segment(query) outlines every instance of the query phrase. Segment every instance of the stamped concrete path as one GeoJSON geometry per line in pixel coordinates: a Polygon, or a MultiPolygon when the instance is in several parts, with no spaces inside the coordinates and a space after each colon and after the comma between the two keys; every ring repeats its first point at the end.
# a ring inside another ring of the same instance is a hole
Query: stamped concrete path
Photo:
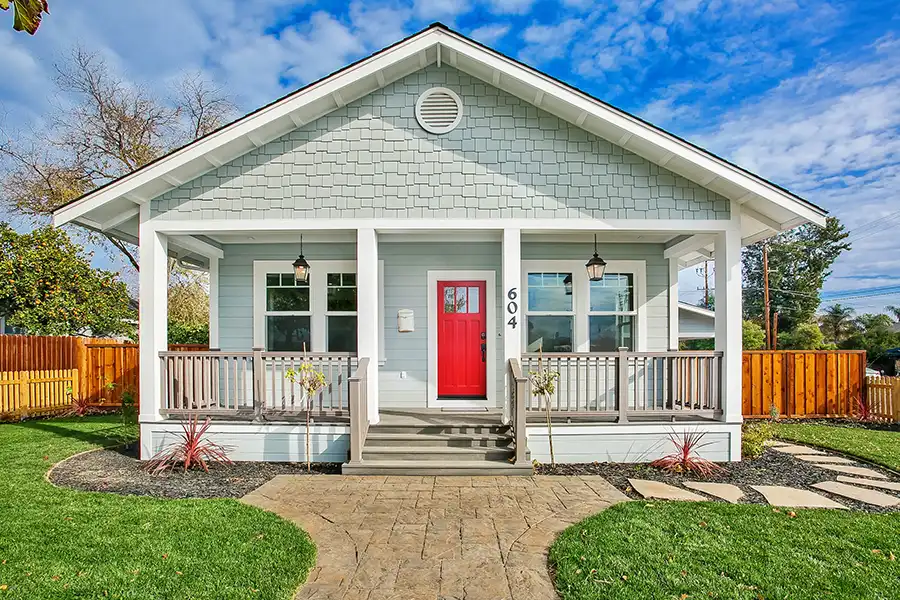
{"type": "Polygon", "coordinates": [[[547,569],[547,551],[558,533],[573,523],[628,498],[599,476],[481,477],[369,477],[280,475],[244,497],[241,501],[274,512],[306,529],[318,545],[317,563],[296,599],[388,600],[548,600],[556,597],[547,569]]]}

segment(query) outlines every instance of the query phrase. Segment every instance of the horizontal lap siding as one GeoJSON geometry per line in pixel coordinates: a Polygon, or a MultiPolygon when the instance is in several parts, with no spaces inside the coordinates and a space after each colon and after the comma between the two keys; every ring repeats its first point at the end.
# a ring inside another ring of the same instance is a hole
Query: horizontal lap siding
{"type": "MultiPolygon", "coordinates": [[[[664,248],[662,244],[602,243],[598,248],[598,253],[604,260],[640,260],[646,262],[647,291],[646,295],[647,351],[655,352],[668,350],[668,299],[669,281],[668,260],[663,257],[664,248]]],[[[522,249],[522,260],[555,260],[588,259],[594,250],[590,244],[533,243],[525,242],[522,249]]],[[[597,236],[602,238],[602,233],[597,236]]]]}
{"type": "MultiPolygon", "coordinates": [[[[428,325],[430,316],[427,309],[428,292],[436,294],[438,290],[428,291],[426,274],[431,270],[481,270],[494,271],[497,287],[495,291],[496,301],[491,310],[500,311],[500,281],[501,247],[500,243],[414,243],[388,242],[379,244],[379,259],[384,261],[385,297],[385,313],[384,317],[386,360],[379,373],[380,406],[397,408],[408,407],[425,407],[427,400],[428,366],[428,325]],[[397,311],[404,308],[414,310],[415,332],[399,333],[397,329],[397,311]],[[406,372],[407,378],[400,379],[400,372],[406,372]]],[[[498,356],[494,374],[497,379],[498,406],[502,401],[504,369],[502,364],[500,331],[494,331],[498,356]]]]}
{"type": "MultiPolygon", "coordinates": [[[[219,333],[221,349],[229,351],[250,351],[253,346],[253,262],[257,260],[280,260],[293,261],[299,254],[300,249],[299,244],[233,244],[224,246],[224,258],[219,261],[219,333]]],[[[304,254],[308,260],[356,260],[355,243],[328,243],[312,244],[306,243],[304,247],[304,254]]]]}

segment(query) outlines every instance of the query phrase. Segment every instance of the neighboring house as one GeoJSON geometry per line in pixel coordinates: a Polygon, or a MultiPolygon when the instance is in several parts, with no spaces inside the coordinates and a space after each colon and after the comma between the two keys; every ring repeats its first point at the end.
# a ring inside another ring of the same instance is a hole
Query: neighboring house
{"type": "Polygon", "coordinates": [[[240,460],[296,460],[304,458],[303,403],[282,374],[302,361],[303,351],[325,372],[330,386],[315,399],[312,445],[315,460],[346,461],[345,473],[512,473],[530,469],[529,457],[549,460],[544,412],[524,381],[540,364],[562,374],[551,407],[556,461],[649,460],[670,449],[669,433],[686,429],[707,431],[705,454],[718,460],[739,460],[741,413],[741,247],[805,222],[823,224],[826,212],[783,189],[664,131],[438,24],[307,86],[58,210],[55,224],[78,223],[141,244],[141,457],[148,458],[180,430],[180,420],[193,413],[214,418],[211,434],[240,460]],[[209,266],[211,285],[209,352],[166,353],[166,262],[168,255],[209,266]],[[715,353],[678,352],[678,270],[702,260],[716,261],[715,353]],[[606,262],[604,277],[591,281],[585,263],[595,255],[606,262]]]}
{"type": "Polygon", "coordinates": [[[25,330],[21,328],[9,325],[5,317],[0,316],[0,334],[7,335],[22,335],[27,334],[25,330]]]}
{"type": "Polygon", "coordinates": [[[706,309],[698,306],[683,302],[678,302],[678,340],[685,341],[707,339],[715,339],[715,311],[706,309]]]}

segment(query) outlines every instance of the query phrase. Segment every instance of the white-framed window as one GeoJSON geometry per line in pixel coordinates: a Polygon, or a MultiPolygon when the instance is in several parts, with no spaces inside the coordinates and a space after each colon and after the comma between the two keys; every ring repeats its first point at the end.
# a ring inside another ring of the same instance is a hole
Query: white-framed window
{"type": "Polygon", "coordinates": [[[265,308],[264,312],[265,336],[264,348],[269,351],[312,351],[312,341],[311,337],[312,325],[311,289],[308,282],[296,282],[292,271],[285,274],[284,269],[277,270],[273,269],[265,273],[265,308]]]}
{"type": "Polygon", "coordinates": [[[606,272],[601,282],[590,282],[582,260],[527,260],[522,262],[523,267],[522,280],[525,284],[523,331],[526,352],[568,353],[573,352],[613,352],[623,346],[635,351],[644,351],[647,332],[645,324],[646,266],[645,261],[627,260],[608,261],[606,272]]]}
{"type": "Polygon", "coordinates": [[[357,352],[357,293],[356,276],[355,272],[333,272],[326,273],[326,352],[357,352]]]}

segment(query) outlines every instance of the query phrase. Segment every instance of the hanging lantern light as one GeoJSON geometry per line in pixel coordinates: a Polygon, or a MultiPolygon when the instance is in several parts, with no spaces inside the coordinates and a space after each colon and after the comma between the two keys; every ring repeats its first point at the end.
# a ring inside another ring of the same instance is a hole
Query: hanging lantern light
{"type": "Polygon", "coordinates": [[[563,281],[564,286],[565,290],[565,295],[570,296],[572,295],[573,283],[571,274],[567,274],[563,281]]]}
{"type": "Polygon", "coordinates": [[[586,264],[587,273],[590,281],[594,282],[602,280],[606,267],[606,263],[603,259],[599,257],[597,250],[597,237],[595,233],[594,238],[594,251],[593,256],[586,264]]]}
{"type": "Polygon", "coordinates": [[[293,265],[295,277],[295,283],[307,283],[309,278],[310,267],[309,263],[305,260],[303,253],[302,240],[302,234],[300,237],[300,256],[294,261],[293,265]]]}

